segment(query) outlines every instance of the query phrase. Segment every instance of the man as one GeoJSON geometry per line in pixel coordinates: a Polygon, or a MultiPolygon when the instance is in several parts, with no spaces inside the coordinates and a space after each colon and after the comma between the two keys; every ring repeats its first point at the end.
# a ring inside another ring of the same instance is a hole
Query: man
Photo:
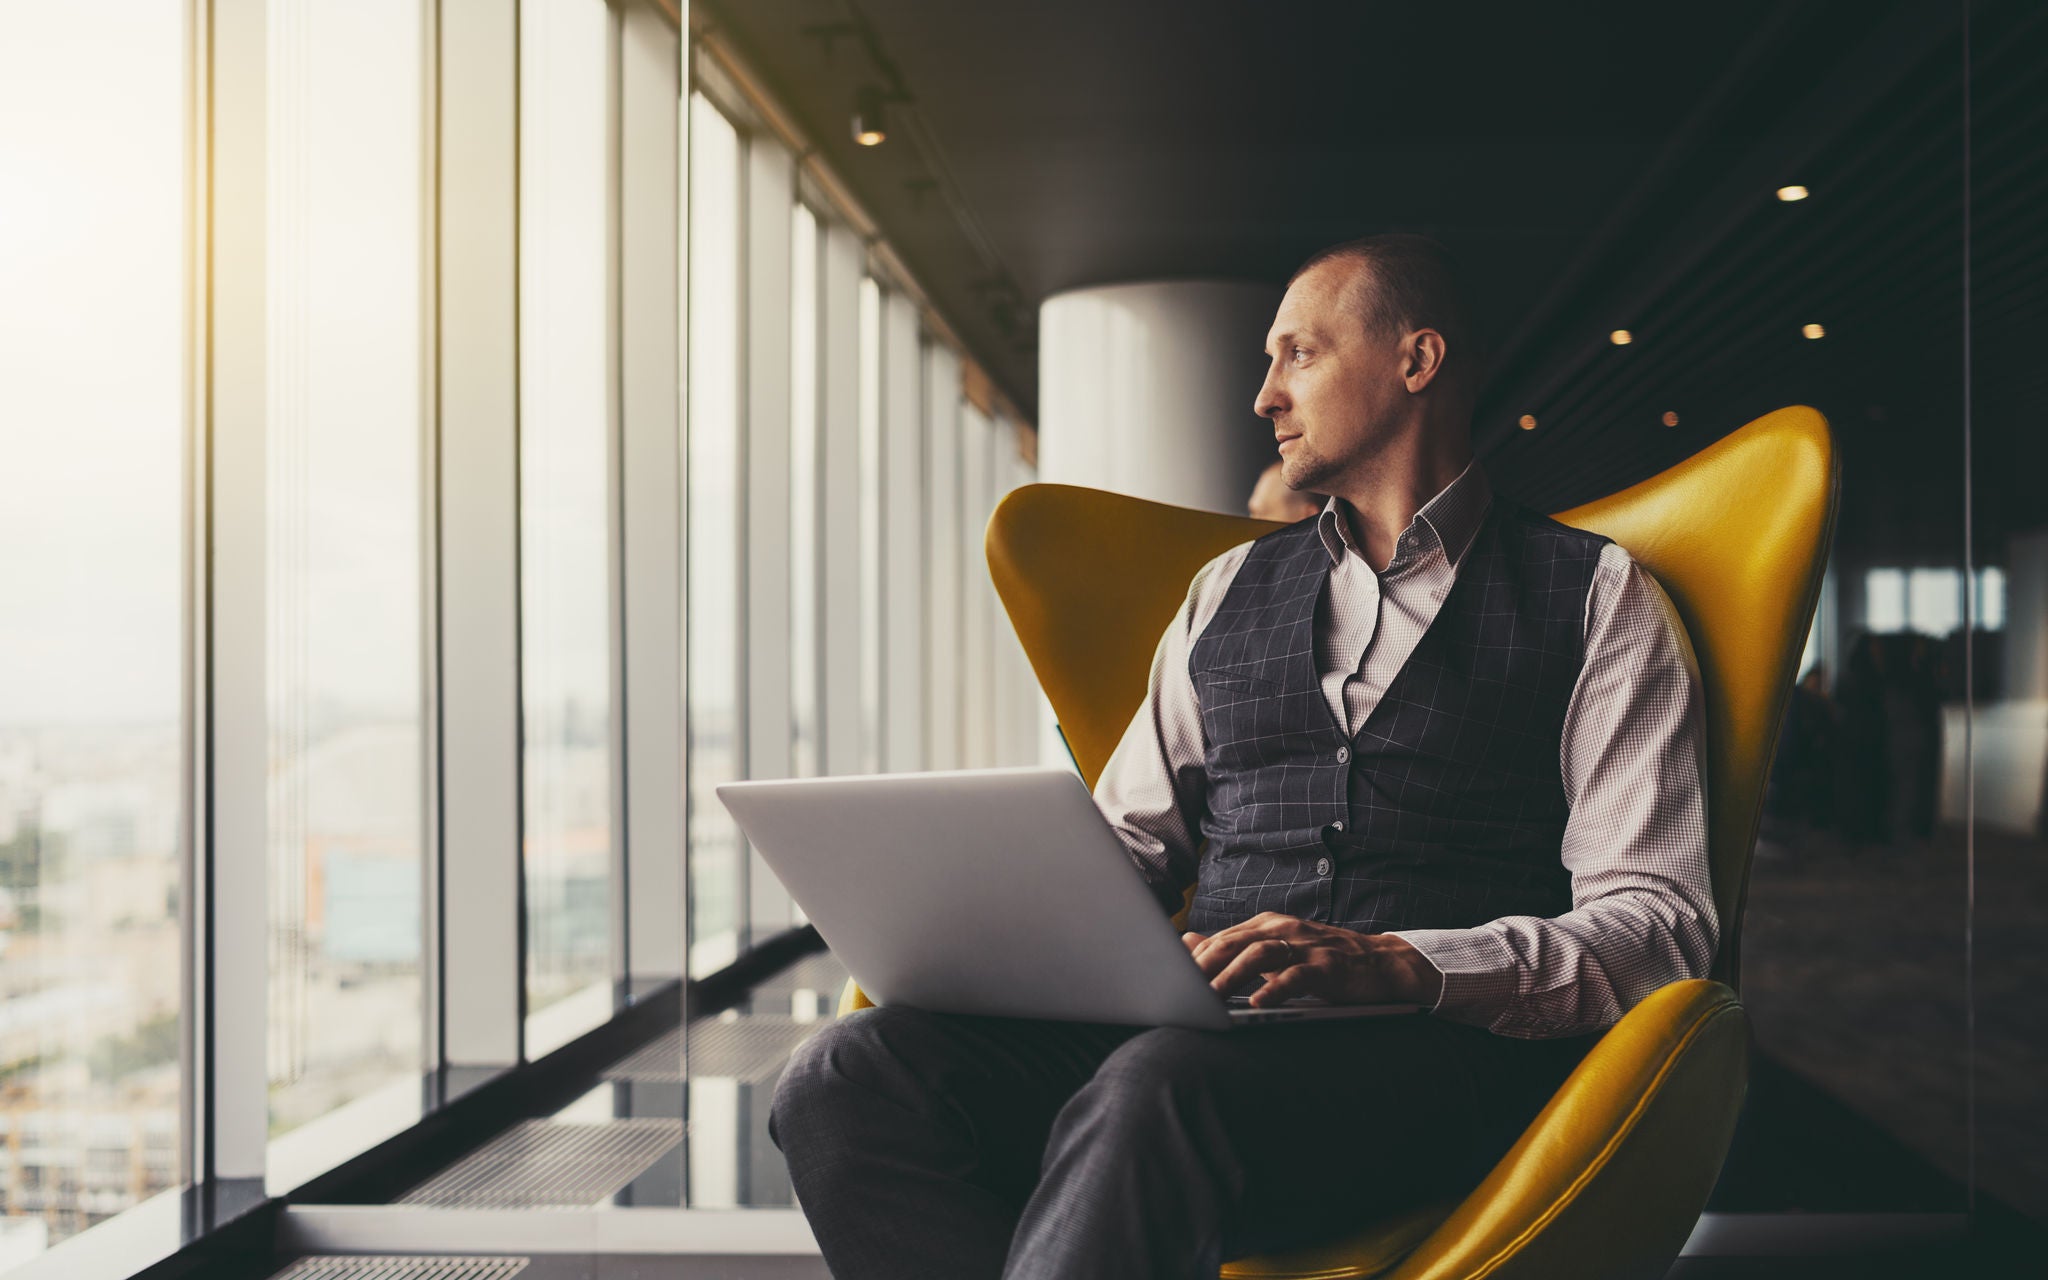
{"type": "Polygon", "coordinates": [[[1284,478],[1282,461],[1276,459],[1262,471],[1247,502],[1247,514],[1254,519],[1293,523],[1317,515],[1327,500],[1321,495],[1289,488],[1284,478]]]}
{"type": "Polygon", "coordinates": [[[812,1037],[784,1071],[770,1121],[824,1255],[836,1276],[1213,1277],[1222,1258],[1334,1238],[1388,1212],[1474,1186],[1602,1030],[1658,986],[1707,971],[1718,939],[1705,850],[1701,694],[1692,650],[1666,596],[1621,547],[1495,496],[1469,445],[1481,364],[1448,255],[1423,237],[1379,235],[1317,253],[1292,278],[1266,343],[1270,366],[1255,409],[1273,423],[1287,485],[1331,495],[1320,515],[1226,552],[1200,571],[1156,651],[1147,696],[1098,783],[1095,797],[1166,911],[1195,883],[1185,942],[1220,991],[1260,981],[1254,1004],[1313,994],[1335,1002],[1416,1001],[1433,1014],[1285,1024],[1225,1033],[865,1010],[812,1037]]]}

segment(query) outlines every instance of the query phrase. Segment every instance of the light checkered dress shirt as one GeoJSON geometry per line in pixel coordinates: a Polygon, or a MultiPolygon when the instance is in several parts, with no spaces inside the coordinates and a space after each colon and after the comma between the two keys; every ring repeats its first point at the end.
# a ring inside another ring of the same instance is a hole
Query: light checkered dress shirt
{"type": "MultiPolygon", "coordinates": [[[[1569,703],[1558,748],[1568,813],[1560,857],[1571,878],[1573,909],[1560,917],[1510,916],[1474,928],[1397,930],[1444,975],[1437,1014],[1517,1037],[1561,1036],[1607,1027],[1660,985],[1709,971],[1718,937],[1705,834],[1704,709],[1696,659],[1685,630],[1663,588],[1617,543],[1604,547],[1587,595],[1583,665],[1569,703]]],[[[1332,569],[1315,615],[1316,660],[1325,699],[1348,736],[1355,736],[1441,606],[1494,494],[1477,459],[1415,514],[1383,573],[1370,567],[1333,497],[1316,520],[1332,569]]],[[[1093,796],[1149,883],[1176,888],[1194,881],[1207,786],[1201,712],[1189,670],[1189,652],[1227,593],[1251,545],[1247,541],[1211,561],[1193,579],[1183,609],[1160,638],[1146,697],[1099,779],[1093,796]]]]}

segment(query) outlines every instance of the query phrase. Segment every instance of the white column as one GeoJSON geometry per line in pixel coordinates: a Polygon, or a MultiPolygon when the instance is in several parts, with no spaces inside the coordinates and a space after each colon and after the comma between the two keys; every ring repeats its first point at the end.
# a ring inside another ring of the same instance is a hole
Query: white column
{"type": "Polygon", "coordinates": [[[439,369],[439,661],[441,776],[439,943],[443,992],[442,1057],[450,1065],[501,1065],[520,1060],[523,1006],[518,614],[519,581],[516,220],[517,12],[488,0],[443,0],[440,17],[439,369]]]}
{"type": "Polygon", "coordinates": [[[818,305],[821,321],[820,464],[824,479],[820,512],[823,580],[821,722],[822,772],[831,776],[860,773],[862,757],[859,546],[858,437],[859,378],[857,337],[863,248],[858,235],[844,224],[822,223],[818,305]]]}
{"type": "Polygon", "coordinates": [[[894,290],[885,296],[882,321],[882,637],[882,768],[889,772],[912,771],[926,767],[924,731],[925,632],[923,578],[922,512],[925,496],[921,409],[921,354],[916,306],[906,295],[894,290]]]}
{"type": "Polygon", "coordinates": [[[960,482],[960,369],[958,356],[949,349],[933,343],[926,354],[925,429],[927,484],[925,590],[928,630],[926,747],[929,768],[952,769],[961,767],[960,711],[962,694],[960,566],[965,550],[957,535],[961,525],[960,482]]]}
{"type": "Polygon", "coordinates": [[[620,352],[624,653],[624,754],[627,954],[628,978],[675,978],[683,975],[683,694],[680,378],[680,58],[678,34],[651,5],[623,9],[620,66],[620,352]]]}
{"type": "Polygon", "coordinates": [[[962,766],[975,769],[992,765],[994,750],[991,720],[993,676],[991,616],[995,601],[984,552],[984,534],[990,510],[993,422],[971,403],[961,410],[962,486],[960,545],[960,607],[962,611],[961,680],[962,766]]]}
{"type": "Polygon", "coordinates": [[[209,388],[212,393],[208,451],[209,586],[207,713],[213,740],[203,771],[211,838],[204,852],[204,965],[212,999],[210,1032],[203,1050],[211,1068],[205,1106],[209,1135],[206,1177],[225,1180],[263,1178],[267,1153],[268,1095],[266,1054],[268,905],[267,812],[268,783],[266,498],[268,133],[269,120],[268,7],[259,0],[224,0],[212,8],[213,178],[209,388]]]}
{"type": "Polygon", "coordinates": [[[1261,350],[1284,291],[1274,285],[1220,281],[1174,281],[1089,287],[1055,295],[1041,304],[1038,480],[1107,489],[1172,504],[1242,514],[1258,472],[1276,456],[1270,424],[1252,411],[1267,365],[1261,350]]]}
{"type": "MultiPolygon", "coordinates": [[[[792,758],[790,616],[790,583],[791,257],[795,170],[790,152],[771,138],[758,134],[748,138],[743,169],[744,267],[741,279],[744,321],[743,472],[745,479],[741,589],[745,618],[742,668],[746,685],[745,776],[756,779],[788,777],[792,758]]],[[[787,891],[750,846],[747,853],[747,928],[743,945],[751,945],[791,926],[794,911],[787,891]]]]}

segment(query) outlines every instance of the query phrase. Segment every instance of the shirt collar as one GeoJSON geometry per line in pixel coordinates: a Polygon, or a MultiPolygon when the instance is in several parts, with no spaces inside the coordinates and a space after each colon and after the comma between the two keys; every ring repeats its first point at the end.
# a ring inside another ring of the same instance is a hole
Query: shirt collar
{"type": "MultiPolygon", "coordinates": [[[[1431,545],[1442,548],[1451,567],[1456,568],[1471,543],[1493,495],[1490,483],[1476,455],[1459,475],[1422,506],[1401,536],[1385,573],[1395,573],[1424,554],[1431,545]]],[[[1354,544],[1350,526],[1338,510],[1341,499],[1331,496],[1318,518],[1318,532],[1333,566],[1341,564],[1347,549],[1364,553],[1354,544]]]]}

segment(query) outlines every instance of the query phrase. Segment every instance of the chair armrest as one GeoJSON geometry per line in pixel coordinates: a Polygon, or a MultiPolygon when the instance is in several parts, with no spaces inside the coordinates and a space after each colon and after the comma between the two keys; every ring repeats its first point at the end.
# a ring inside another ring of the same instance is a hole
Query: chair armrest
{"type": "Polygon", "coordinates": [[[873,1007],[873,1003],[861,989],[853,979],[849,977],[842,990],[835,1016],[842,1017],[859,1009],[873,1007]]]}
{"type": "Polygon", "coordinates": [[[1646,998],[1596,1044],[1484,1182],[1390,1274],[1390,1280],[1437,1280],[1482,1274],[1494,1277],[1662,1275],[1691,1232],[1722,1167],[1746,1089],[1749,1045],[1748,1020],[1733,991],[1716,981],[1692,980],[1670,984],[1646,998]]]}

